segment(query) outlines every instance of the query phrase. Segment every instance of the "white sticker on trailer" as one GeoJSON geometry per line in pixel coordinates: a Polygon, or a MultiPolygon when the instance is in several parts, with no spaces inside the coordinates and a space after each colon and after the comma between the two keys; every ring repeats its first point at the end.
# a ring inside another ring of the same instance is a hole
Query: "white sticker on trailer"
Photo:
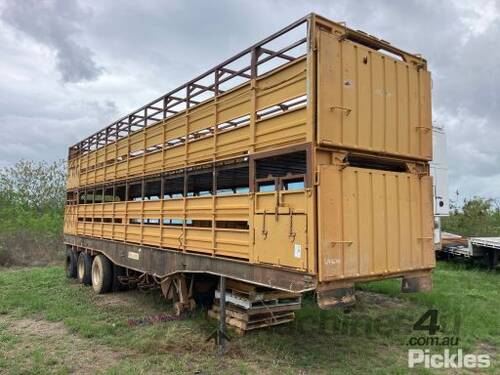
{"type": "Polygon", "coordinates": [[[128,254],[128,258],[131,259],[135,260],[139,260],[139,253],[137,252],[129,251],[128,254]]]}
{"type": "Polygon", "coordinates": [[[294,257],[297,258],[301,258],[302,247],[301,244],[294,244],[294,257]]]}

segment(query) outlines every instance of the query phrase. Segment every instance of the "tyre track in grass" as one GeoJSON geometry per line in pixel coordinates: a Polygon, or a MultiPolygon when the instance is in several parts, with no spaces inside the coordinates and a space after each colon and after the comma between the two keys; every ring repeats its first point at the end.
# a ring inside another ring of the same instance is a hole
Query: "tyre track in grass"
{"type": "Polygon", "coordinates": [[[118,351],[73,333],[61,322],[52,322],[42,319],[24,318],[16,319],[6,316],[0,316],[0,331],[4,332],[3,336],[10,336],[12,339],[10,343],[0,347],[1,355],[11,371],[15,369],[20,373],[26,373],[65,372],[75,374],[93,374],[116,365],[129,354],[126,350],[118,351]]]}

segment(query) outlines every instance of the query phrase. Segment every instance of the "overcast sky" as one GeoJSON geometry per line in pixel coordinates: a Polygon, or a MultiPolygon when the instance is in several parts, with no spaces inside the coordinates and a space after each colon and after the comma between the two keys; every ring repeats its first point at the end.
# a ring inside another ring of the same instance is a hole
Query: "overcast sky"
{"type": "Polygon", "coordinates": [[[66,157],[67,147],[149,101],[163,94],[309,12],[315,12],[337,21],[345,21],[349,27],[366,31],[410,52],[419,53],[426,57],[433,75],[433,115],[435,122],[446,127],[448,135],[449,185],[450,192],[459,190],[462,196],[478,195],[500,198],[500,0],[440,1],[423,0],[407,1],[256,1],[119,0],[114,1],[32,0],[0,0],[0,166],[10,165],[19,159],[52,160],[66,157]]]}

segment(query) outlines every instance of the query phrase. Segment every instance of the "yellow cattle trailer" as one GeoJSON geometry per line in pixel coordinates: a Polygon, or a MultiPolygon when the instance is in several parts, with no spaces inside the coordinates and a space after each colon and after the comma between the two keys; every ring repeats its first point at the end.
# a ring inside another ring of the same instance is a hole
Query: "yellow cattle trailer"
{"type": "MultiPolygon", "coordinates": [[[[83,273],[95,257],[111,260],[114,268],[125,269],[161,283],[179,274],[211,274],[290,292],[317,291],[319,305],[325,308],[352,301],[354,282],[402,276],[405,291],[428,290],[431,286],[430,273],[435,264],[433,246],[432,183],[428,166],[432,157],[431,80],[425,59],[403,51],[382,40],[312,13],[194,79],[69,148],[67,191],[64,233],[68,251],[69,274],[73,274],[72,262],[80,253],[88,256],[79,265],[83,273]]],[[[94,276],[102,284],[103,272],[94,276]]]]}

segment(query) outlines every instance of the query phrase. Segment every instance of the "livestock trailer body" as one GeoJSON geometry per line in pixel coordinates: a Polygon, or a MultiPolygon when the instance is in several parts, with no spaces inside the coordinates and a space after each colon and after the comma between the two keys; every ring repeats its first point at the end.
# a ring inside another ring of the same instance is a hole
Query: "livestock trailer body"
{"type": "Polygon", "coordinates": [[[64,232],[70,257],[83,253],[92,256],[102,254],[117,266],[149,275],[161,283],[173,275],[206,273],[291,292],[318,291],[318,303],[324,308],[351,301],[354,282],[402,276],[404,291],[429,290],[431,269],[435,266],[433,243],[433,198],[429,164],[432,158],[431,83],[425,59],[401,50],[384,41],[312,13],[181,86],[69,148],[67,191],[64,232]]]}

